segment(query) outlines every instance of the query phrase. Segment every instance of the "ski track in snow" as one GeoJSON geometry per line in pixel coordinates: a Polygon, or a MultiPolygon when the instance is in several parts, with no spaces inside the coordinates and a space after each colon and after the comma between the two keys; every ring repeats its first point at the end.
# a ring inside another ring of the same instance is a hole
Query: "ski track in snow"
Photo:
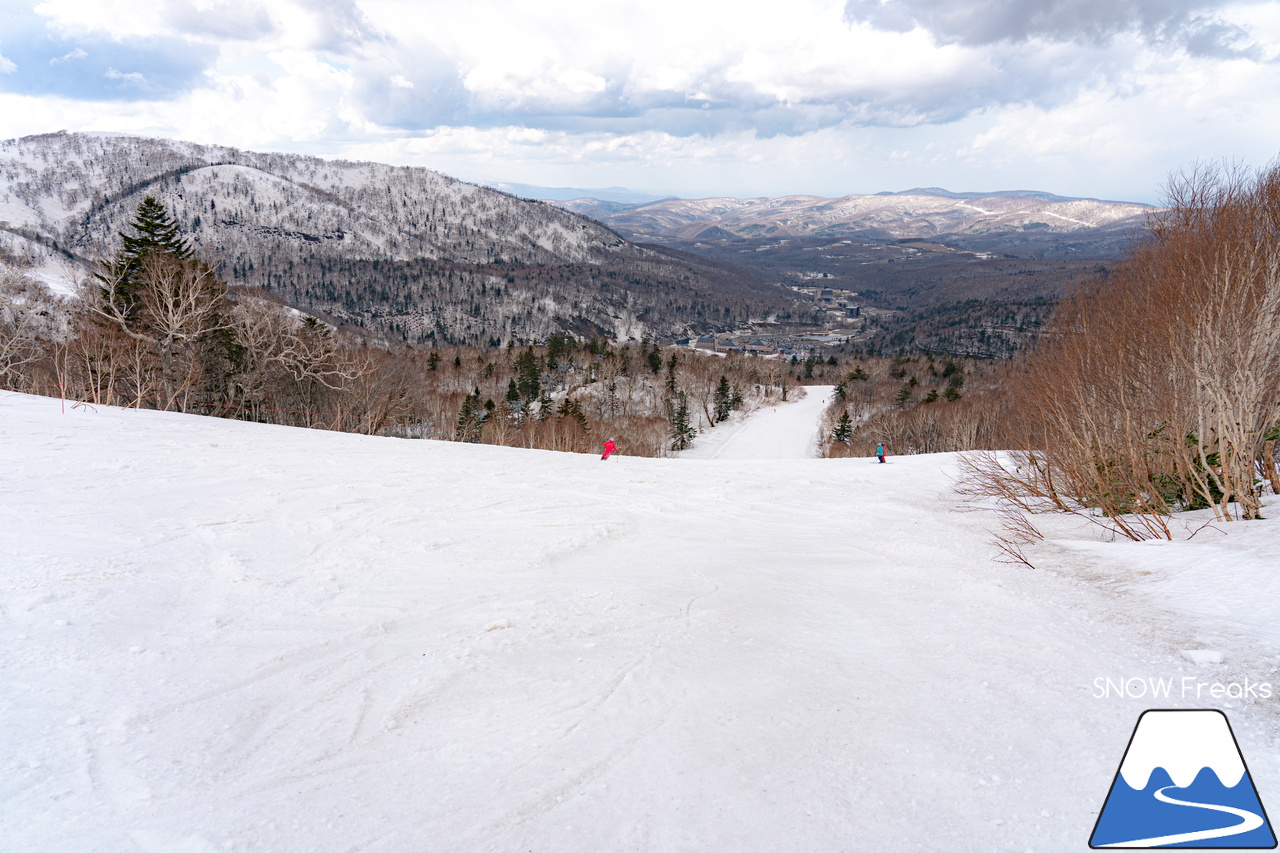
{"type": "Polygon", "coordinates": [[[819,454],[817,425],[821,414],[835,386],[811,386],[792,390],[790,402],[760,408],[745,417],[736,413],[724,422],[698,436],[691,447],[678,455],[681,459],[766,460],[816,458],[819,454]]]}
{"type": "MultiPolygon", "coordinates": [[[[1179,630],[1233,637],[1219,622],[1177,623],[1141,598],[1071,572],[1099,564],[1064,547],[1061,572],[997,564],[984,512],[965,512],[949,490],[954,456],[897,457],[892,469],[863,459],[809,459],[825,389],[811,388],[803,399],[718,426],[679,460],[616,458],[347,435],[105,407],[59,410],[59,401],[0,393],[0,644],[1,830],[8,848],[39,853],[262,851],[553,850],[1082,850],[1144,699],[1094,699],[1098,676],[1206,674],[1178,657],[1179,630]]],[[[1261,793],[1280,789],[1274,713],[1256,708],[1232,713],[1261,793]]],[[[1214,586],[1232,594],[1229,572],[1219,572],[1214,586]]]]}

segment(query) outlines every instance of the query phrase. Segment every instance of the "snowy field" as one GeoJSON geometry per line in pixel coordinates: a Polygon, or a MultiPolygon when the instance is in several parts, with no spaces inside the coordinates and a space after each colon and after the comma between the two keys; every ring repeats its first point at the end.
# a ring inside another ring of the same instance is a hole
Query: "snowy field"
{"type": "Polygon", "coordinates": [[[996,562],[985,512],[962,505],[949,490],[953,456],[828,460],[808,457],[824,388],[800,401],[718,429],[683,459],[612,458],[337,434],[160,413],[83,407],[61,411],[59,400],[0,393],[0,779],[0,848],[28,853],[204,853],[208,851],[974,851],[1083,851],[1139,713],[1149,707],[1219,707],[1227,712],[1265,806],[1280,814],[1280,699],[1099,697],[1095,679],[1169,678],[1201,683],[1273,682],[1280,693],[1280,527],[1272,521],[1207,528],[1187,543],[1101,543],[1095,533],[1060,523],[1031,554],[1038,570],[996,562]],[[1221,651],[1224,663],[1192,664],[1181,651],[1221,651]]]}

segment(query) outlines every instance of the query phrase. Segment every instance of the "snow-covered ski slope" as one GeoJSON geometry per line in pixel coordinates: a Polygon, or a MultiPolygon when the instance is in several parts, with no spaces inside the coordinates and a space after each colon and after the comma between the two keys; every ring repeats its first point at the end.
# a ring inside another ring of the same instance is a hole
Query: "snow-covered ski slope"
{"type": "Polygon", "coordinates": [[[747,417],[732,413],[730,419],[698,436],[691,447],[679,454],[683,459],[765,460],[815,458],[819,455],[817,423],[835,386],[811,386],[797,389],[788,405],[764,407],[747,417]]]}
{"type": "Polygon", "coordinates": [[[1147,707],[1223,707],[1229,714],[1264,803],[1280,803],[1280,734],[1272,701],[1094,698],[1096,677],[1275,681],[1276,650],[1253,629],[1276,621],[1277,596],[1254,595],[1252,622],[1179,609],[1196,598],[1231,598],[1274,572],[1278,528],[1270,521],[1168,545],[1044,546],[1040,571],[995,562],[983,512],[965,512],[948,490],[953,456],[896,457],[891,467],[868,460],[611,459],[471,445],[362,437],[168,414],[85,407],[5,393],[0,402],[0,847],[26,853],[202,853],[206,851],[588,851],[1083,850],[1138,714],[1147,707]],[[1177,651],[1212,645],[1228,662],[1196,667],[1177,651]],[[1145,553],[1163,558],[1138,577],[1128,558],[1145,553]],[[1196,582],[1196,568],[1218,560],[1216,577],[1196,582]]]}

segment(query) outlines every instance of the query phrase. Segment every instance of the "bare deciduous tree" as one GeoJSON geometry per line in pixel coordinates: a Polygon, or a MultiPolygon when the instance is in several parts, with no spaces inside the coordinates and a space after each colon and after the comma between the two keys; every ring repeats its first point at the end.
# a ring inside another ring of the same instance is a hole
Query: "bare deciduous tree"
{"type": "Polygon", "coordinates": [[[1027,495],[1029,503],[1047,502],[1057,508],[1101,514],[1116,531],[1135,539],[1170,536],[1165,516],[1176,509],[1210,507],[1218,520],[1258,518],[1261,503],[1255,476],[1269,436],[1280,420],[1280,166],[1255,174],[1209,168],[1200,168],[1171,182],[1169,210],[1153,219],[1150,239],[1136,246],[1122,266],[1059,307],[1045,341],[1032,352],[1014,392],[1025,427],[1018,476],[988,460],[970,470],[970,485],[980,492],[1027,495]]]}

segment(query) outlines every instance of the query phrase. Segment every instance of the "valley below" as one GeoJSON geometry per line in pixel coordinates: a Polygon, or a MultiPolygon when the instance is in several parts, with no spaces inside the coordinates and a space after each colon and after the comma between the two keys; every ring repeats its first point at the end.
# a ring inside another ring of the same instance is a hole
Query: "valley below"
{"type": "Polygon", "coordinates": [[[849,347],[885,353],[932,351],[986,358],[1009,357],[1037,334],[1055,301],[1081,280],[1101,275],[1140,236],[1151,207],[1023,192],[953,194],[936,188],[834,199],[798,196],[771,199],[670,199],[638,202],[522,199],[423,169],[346,162],[115,135],[58,133],[0,143],[0,254],[35,269],[54,288],[70,292],[112,248],[141,199],[152,194],[168,208],[194,247],[233,287],[259,289],[297,309],[375,340],[422,346],[466,345],[488,347],[544,341],[554,334],[664,342],[710,334],[762,335],[783,343],[819,333],[847,340],[849,347]]]}

